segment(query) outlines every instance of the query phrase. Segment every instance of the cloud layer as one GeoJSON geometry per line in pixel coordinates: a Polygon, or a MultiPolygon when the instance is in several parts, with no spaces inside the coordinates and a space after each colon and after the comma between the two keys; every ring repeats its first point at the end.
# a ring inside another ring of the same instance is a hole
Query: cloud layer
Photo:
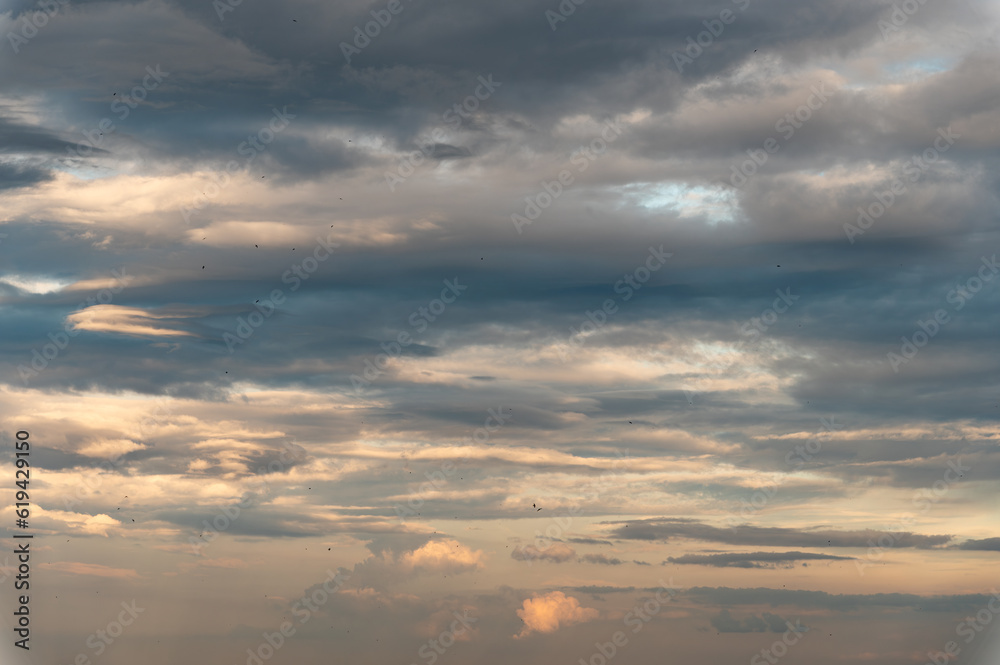
{"type": "MultiPolygon", "coordinates": [[[[939,651],[990,603],[998,547],[998,288],[999,8],[986,0],[947,4],[847,0],[547,2],[209,2],[189,0],[10,1],[0,11],[0,437],[12,468],[16,431],[31,432],[30,526],[38,534],[32,610],[41,662],[77,662],[79,653],[108,665],[243,662],[263,643],[290,662],[350,661],[527,663],[585,659],[606,643],[635,660],[729,663],[770,648],[793,621],[810,627],[788,657],[822,665],[864,661],[900,665],[939,651]],[[99,656],[86,642],[134,600],[149,610],[99,656]],[[287,620],[298,631],[279,648],[267,641],[287,620]],[[666,603],[660,585],[673,576],[680,591],[666,603]]],[[[990,655],[991,641],[976,637],[959,656],[990,655]]]]}

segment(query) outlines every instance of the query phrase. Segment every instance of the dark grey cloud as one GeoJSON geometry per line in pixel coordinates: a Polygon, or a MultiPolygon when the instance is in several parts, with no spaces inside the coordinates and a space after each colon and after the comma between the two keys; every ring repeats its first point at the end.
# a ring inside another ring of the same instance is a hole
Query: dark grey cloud
{"type": "Polygon", "coordinates": [[[19,166],[0,163],[0,189],[13,189],[25,187],[45,182],[52,179],[52,174],[43,169],[35,167],[19,166]]]}
{"type": "MultiPolygon", "coordinates": [[[[65,156],[68,149],[77,150],[86,146],[82,144],[62,140],[52,133],[37,126],[27,125],[7,117],[0,117],[0,145],[2,149],[1,154],[9,155],[14,154],[36,154],[65,156]]],[[[105,152],[98,148],[96,152],[105,152]]]]}
{"type": "Polygon", "coordinates": [[[601,554],[591,554],[584,554],[579,560],[585,563],[589,563],[605,565],[620,565],[626,562],[615,557],[611,557],[601,554]]]}
{"type": "Polygon", "coordinates": [[[872,594],[832,594],[820,591],[759,588],[694,587],[684,591],[684,595],[698,602],[715,606],[768,605],[772,607],[791,606],[802,608],[819,608],[842,612],[849,612],[869,607],[907,608],[922,612],[938,612],[955,613],[982,608],[992,597],[987,594],[976,594],[923,596],[912,594],[882,593],[872,594]]]}
{"type": "Polygon", "coordinates": [[[689,554],[678,557],[670,557],[663,563],[712,566],[717,567],[756,568],[766,568],[787,567],[801,561],[824,560],[852,560],[852,557],[847,557],[817,553],[791,552],[754,552],[752,553],[733,553],[702,555],[689,554]]]}
{"type": "Polygon", "coordinates": [[[881,536],[890,537],[894,547],[927,549],[945,545],[954,538],[949,535],[927,535],[908,532],[890,532],[874,530],[837,530],[824,528],[811,530],[779,527],[764,527],[744,525],[727,528],[716,527],[688,519],[670,518],[653,518],[624,523],[620,522],[608,522],[604,524],[622,524],[611,531],[615,537],[628,540],[667,541],[675,539],[687,539],[741,545],[759,545],[805,547],[834,547],[867,548],[878,542],[881,536]]]}
{"type": "Polygon", "coordinates": [[[1000,551],[1000,538],[994,537],[995,538],[977,539],[970,539],[958,545],[959,549],[978,551],[1000,551]]]}
{"type": "Polygon", "coordinates": [[[548,561],[554,563],[564,563],[573,560],[576,556],[576,551],[567,545],[560,543],[555,543],[543,548],[539,548],[534,545],[529,545],[519,546],[511,550],[510,557],[515,560],[524,561],[548,561]]]}
{"type": "Polygon", "coordinates": [[[581,593],[599,594],[618,593],[625,593],[635,591],[636,587],[630,586],[624,587],[591,585],[568,588],[570,590],[581,593]]]}
{"type": "Polygon", "coordinates": [[[570,542],[578,544],[599,545],[611,545],[614,544],[610,541],[591,538],[587,538],[577,537],[566,539],[570,542]]]}
{"type": "Polygon", "coordinates": [[[762,632],[785,633],[792,627],[801,632],[805,632],[809,629],[797,623],[793,624],[780,616],[766,612],[759,616],[752,614],[742,619],[734,618],[729,610],[723,609],[715,616],[711,618],[710,623],[716,630],[722,633],[739,633],[762,632]]]}

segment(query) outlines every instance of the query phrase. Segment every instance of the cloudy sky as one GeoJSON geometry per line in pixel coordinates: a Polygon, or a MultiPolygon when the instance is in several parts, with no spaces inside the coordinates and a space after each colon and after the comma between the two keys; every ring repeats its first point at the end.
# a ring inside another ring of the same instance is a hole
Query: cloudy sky
{"type": "Polygon", "coordinates": [[[1000,552],[1000,352],[1000,215],[1000,5],[990,0],[549,0],[288,0],[5,1],[0,7],[0,370],[5,538],[31,532],[30,653],[11,645],[16,556],[4,546],[4,662],[127,665],[354,662],[369,665],[755,663],[995,664],[1000,552]],[[15,528],[15,432],[30,442],[30,527],[15,528]]]}

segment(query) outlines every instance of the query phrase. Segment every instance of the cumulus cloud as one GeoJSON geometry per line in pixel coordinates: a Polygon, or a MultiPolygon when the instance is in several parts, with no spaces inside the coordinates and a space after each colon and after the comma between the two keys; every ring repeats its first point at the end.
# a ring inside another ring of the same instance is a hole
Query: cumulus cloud
{"type": "Polygon", "coordinates": [[[524,625],[519,633],[515,635],[515,639],[521,639],[534,632],[543,633],[552,633],[563,627],[596,619],[600,616],[598,610],[581,606],[578,600],[571,596],[566,596],[562,591],[553,591],[546,594],[535,594],[532,598],[523,600],[523,607],[517,610],[517,615],[523,621],[524,625]]]}
{"type": "Polygon", "coordinates": [[[59,526],[65,530],[81,534],[109,537],[109,532],[117,529],[122,525],[119,521],[104,513],[90,514],[59,510],[48,510],[40,509],[35,512],[42,523],[51,523],[59,526]]]}
{"type": "Polygon", "coordinates": [[[439,573],[458,573],[485,569],[482,550],[474,550],[452,539],[431,541],[419,548],[400,557],[399,564],[404,570],[416,572],[439,573]]]}
{"type": "Polygon", "coordinates": [[[592,538],[575,537],[567,539],[569,543],[570,542],[580,544],[603,545],[610,545],[614,544],[610,541],[592,538]]]}
{"type": "Polygon", "coordinates": [[[485,570],[483,550],[474,550],[454,539],[436,539],[426,540],[426,536],[413,535],[408,537],[404,533],[402,538],[398,537],[389,542],[368,544],[376,553],[354,566],[353,584],[359,587],[369,587],[382,590],[391,584],[422,575],[452,575],[485,570]],[[426,541],[418,545],[405,543],[417,539],[426,541]]]}

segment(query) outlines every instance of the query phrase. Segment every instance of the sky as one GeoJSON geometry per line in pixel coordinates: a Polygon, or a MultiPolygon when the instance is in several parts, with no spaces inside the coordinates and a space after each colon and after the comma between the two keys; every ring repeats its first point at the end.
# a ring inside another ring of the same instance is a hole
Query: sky
{"type": "Polygon", "coordinates": [[[984,0],[504,0],[286,0],[5,0],[0,6],[0,420],[3,466],[3,665],[244,665],[345,662],[367,665],[643,665],[654,663],[985,665],[1000,660],[1000,501],[1000,352],[1000,215],[1000,3],[984,0]],[[30,540],[30,587],[18,591],[18,546],[30,540]],[[29,650],[16,646],[20,606],[29,606],[29,650]],[[27,460],[31,483],[15,487],[18,459],[27,460]],[[17,489],[28,504],[26,526],[17,523],[17,489]]]}

